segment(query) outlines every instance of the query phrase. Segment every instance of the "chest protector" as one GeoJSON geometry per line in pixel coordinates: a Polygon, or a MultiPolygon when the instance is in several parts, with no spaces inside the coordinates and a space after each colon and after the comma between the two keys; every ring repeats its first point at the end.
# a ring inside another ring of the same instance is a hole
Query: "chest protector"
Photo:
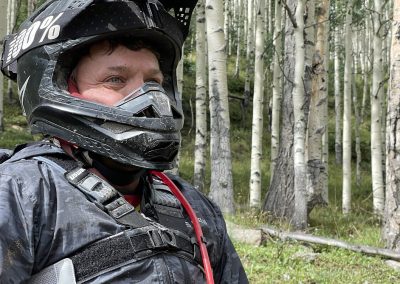
{"type": "Polygon", "coordinates": [[[201,266],[201,259],[198,245],[191,226],[184,216],[181,204],[166,185],[156,177],[148,174],[144,179],[143,186],[145,186],[141,207],[142,214],[137,212],[134,207],[125,200],[118,191],[105,181],[87,170],[79,167],[65,173],[68,181],[85,194],[87,198],[119,223],[126,226],[126,230],[118,234],[99,241],[83,249],[70,257],[73,263],[77,279],[86,280],[97,275],[103,271],[120,267],[130,260],[141,260],[159,254],[168,252],[189,261],[201,266]]]}

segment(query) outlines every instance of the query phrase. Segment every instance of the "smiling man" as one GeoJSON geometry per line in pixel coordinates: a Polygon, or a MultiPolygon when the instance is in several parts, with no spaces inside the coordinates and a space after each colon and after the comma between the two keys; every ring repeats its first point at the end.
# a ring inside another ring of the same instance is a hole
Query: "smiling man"
{"type": "Polygon", "coordinates": [[[12,153],[2,152],[0,158],[0,283],[9,283],[248,283],[240,261],[227,234],[224,220],[218,207],[179,177],[165,175],[163,171],[172,168],[179,148],[183,119],[182,108],[176,86],[176,67],[181,55],[181,48],[187,35],[191,15],[197,0],[177,1],[168,0],[106,1],[53,0],[47,2],[23,23],[18,33],[5,38],[1,69],[4,74],[17,81],[20,92],[20,100],[32,132],[44,134],[43,141],[18,146],[12,153]]]}

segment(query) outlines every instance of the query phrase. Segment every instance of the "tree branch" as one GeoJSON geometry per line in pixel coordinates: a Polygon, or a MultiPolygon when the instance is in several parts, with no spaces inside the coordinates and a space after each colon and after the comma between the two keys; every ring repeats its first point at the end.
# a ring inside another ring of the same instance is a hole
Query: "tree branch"
{"type": "Polygon", "coordinates": [[[288,14],[290,21],[291,21],[294,28],[298,28],[298,26],[295,18],[292,12],[288,6],[286,2],[287,1],[282,1],[283,3],[283,5],[288,14]]]}
{"type": "Polygon", "coordinates": [[[379,248],[368,246],[351,244],[343,241],[323,237],[319,237],[307,234],[295,232],[284,232],[264,226],[261,229],[264,233],[272,237],[278,238],[285,241],[289,239],[304,242],[330,246],[349,250],[369,255],[380,256],[384,258],[400,261],[400,254],[392,250],[379,248]]]}

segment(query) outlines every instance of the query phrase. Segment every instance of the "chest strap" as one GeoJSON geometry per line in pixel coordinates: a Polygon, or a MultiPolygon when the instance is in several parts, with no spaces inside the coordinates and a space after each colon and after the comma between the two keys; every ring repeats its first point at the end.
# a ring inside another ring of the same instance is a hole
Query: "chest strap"
{"type": "Polygon", "coordinates": [[[87,247],[70,257],[74,265],[75,273],[78,282],[89,280],[97,276],[110,269],[116,269],[129,263],[135,262],[158,254],[167,252],[187,260],[201,267],[201,256],[197,245],[195,239],[191,239],[177,230],[163,230],[152,226],[136,229],[128,230],[97,242],[87,247]]]}

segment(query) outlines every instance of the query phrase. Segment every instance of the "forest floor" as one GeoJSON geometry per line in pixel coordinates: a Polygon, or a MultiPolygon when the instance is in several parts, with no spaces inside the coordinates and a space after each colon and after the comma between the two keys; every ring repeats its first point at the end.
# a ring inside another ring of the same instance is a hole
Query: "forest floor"
{"type": "MultiPolygon", "coordinates": [[[[385,259],[377,256],[369,256],[339,248],[287,240],[283,241],[275,238],[269,238],[260,246],[251,245],[237,242],[234,243],[251,283],[359,283],[368,284],[377,283],[400,283],[400,271],[389,266],[385,259]]],[[[318,208],[311,213],[310,220],[310,225],[306,233],[318,236],[322,236],[344,241],[353,244],[383,248],[384,244],[381,239],[380,232],[380,222],[368,213],[357,210],[345,218],[338,209],[329,206],[324,208],[318,208]]],[[[243,212],[229,219],[237,224],[251,228],[257,228],[265,225],[278,228],[282,230],[288,230],[288,226],[283,223],[278,224],[262,214],[247,213],[243,212]]]]}

